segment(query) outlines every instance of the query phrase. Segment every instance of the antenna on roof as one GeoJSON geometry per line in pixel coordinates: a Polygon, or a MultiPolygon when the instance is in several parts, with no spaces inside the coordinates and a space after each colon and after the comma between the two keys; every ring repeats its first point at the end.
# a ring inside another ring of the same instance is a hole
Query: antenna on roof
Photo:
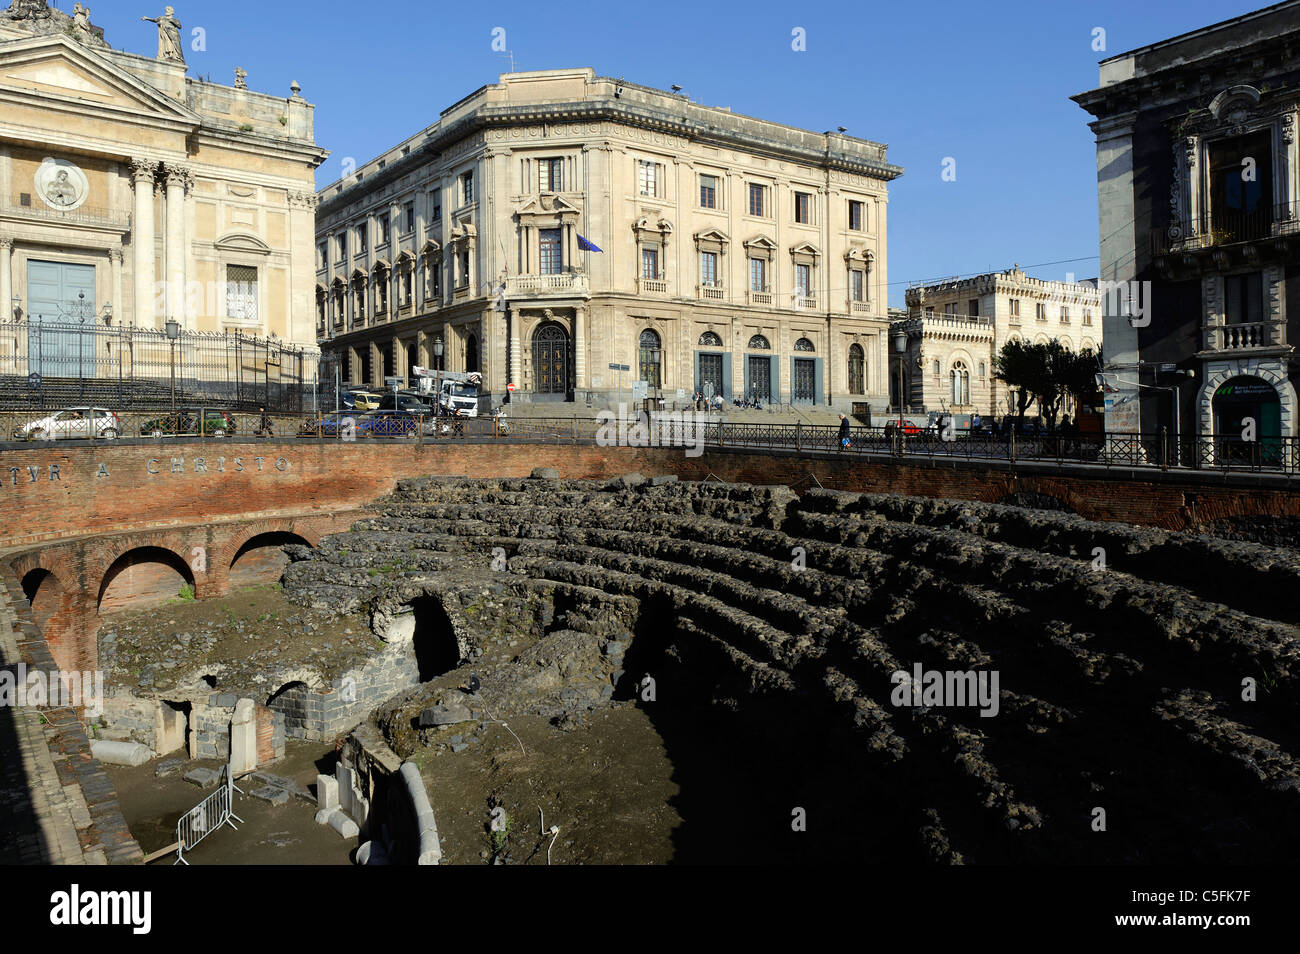
{"type": "Polygon", "coordinates": [[[511,49],[497,53],[496,55],[504,56],[508,56],[510,60],[510,72],[515,73],[515,66],[513,52],[511,49]]]}

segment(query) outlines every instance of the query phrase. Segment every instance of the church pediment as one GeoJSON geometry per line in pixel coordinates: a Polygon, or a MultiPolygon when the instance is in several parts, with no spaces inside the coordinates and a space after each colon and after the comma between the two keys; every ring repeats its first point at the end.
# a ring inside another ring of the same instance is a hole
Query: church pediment
{"type": "Polygon", "coordinates": [[[0,45],[0,100],[16,100],[27,106],[46,104],[53,108],[77,108],[93,111],[93,115],[124,118],[134,117],[197,126],[201,118],[192,110],[115,65],[108,59],[61,35],[35,37],[0,45]]]}

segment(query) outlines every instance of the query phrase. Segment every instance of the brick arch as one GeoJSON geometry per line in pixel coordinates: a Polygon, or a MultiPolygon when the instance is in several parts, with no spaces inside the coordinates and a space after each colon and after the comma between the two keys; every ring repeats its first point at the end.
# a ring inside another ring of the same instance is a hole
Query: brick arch
{"type": "Polygon", "coordinates": [[[229,587],[234,588],[260,583],[278,581],[288,560],[283,553],[283,546],[294,544],[313,546],[303,535],[289,530],[265,530],[248,536],[235,552],[228,565],[229,587]]]}
{"type": "Polygon", "coordinates": [[[36,566],[26,571],[21,578],[22,591],[31,608],[34,622],[44,631],[53,617],[61,611],[72,596],[57,573],[45,566],[36,566]]]}
{"type": "MultiPolygon", "coordinates": [[[[111,562],[100,578],[95,606],[101,616],[105,610],[105,602],[113,585],[125,575],[143,577],[139,581],[127,579],[128,593],[119,597],[128,604],[161,601],[163,588],[170,585],[176,578],[158,570],[135,573],[135,567],[165,567],[171,570],[185,583],[195,586],[195,574],[189,563],[169,547],[152,543],[143,543],[128,549],[111,562]]],[[[112,608],[118,608],[118,598],[115,594],[112,608]]]]}

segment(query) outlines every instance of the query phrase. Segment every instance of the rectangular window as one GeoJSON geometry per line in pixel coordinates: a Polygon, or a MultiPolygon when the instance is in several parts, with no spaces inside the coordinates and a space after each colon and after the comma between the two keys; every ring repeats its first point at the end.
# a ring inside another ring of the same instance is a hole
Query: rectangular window
{"type": "Polygon", "coordinates": [[[661,196],[660,187],[661,172],[662,166],[658,163],[646,160],[638,160],[638,182],[640,194],[644,196],[657,197],[661,196]]]}
{"type": "Polygon", "coordinates": [[[708,287],[717,286],[717,265],[718,255],[714,252],[701,252],[700,266],[701,280],[701,284],[708,287]]]}
{"type": "Polygon", "coordinates": [[[767,274],[767,262],[765,259],[753,258],[750,261],[750,290],[756,292],[768,292],[767,274]]]}
{"type": "Polygon", "coordinates": [[[1036,303],[1035,310],[1037,321],[1046,321],[1046,312],[1044,303],[1036,303]]]}
{"type": "Polygon", "coordinates": [[[804,264],[796,264],[796,285],[799,297],[803,298],[807,298],[811,297],[811,266],[804,264]]]}
{"type": "Polygon", "coordinates": [[[415,209],[414,202],[409,202],[404,205],[405,227],[405,232],[410,233],[414,231],[415,227],[415,209]]]}
{"type": "Polygon", "coordinates": [[[701,208],[712,209],[717,209],[717,196],[718,180],[716,176],[708,175],[700,175],[700,204],[701,208]]]}
{"type": "Polygon", "coordinates": [[[1082,324],[1085,326],[1092,326],[1092,316],[1090,310],[1084,310],[1082,318],[1082,324]]]}
{"type": "Polygon", "coordinates": [[[461,197],[462,205],[467,205],[473,202],[474,197],[473,184],[473,172],[469,171],[460,175],[461,197]]]}
{"type": "Polygon", "coordinates": [[[848,200],[848,227],[850,230],[863,231],[863,202],[856,200],[848,200]]]}
{"type": "Polygon", "coordinates": [[[463,288],[468,286],[469,282],[469,253],[468,249],[463,249],[457,253],[456,262],[458,273],[456,277],[458,287],[463,288]]]}
{"type": "Polygon", "coordinates": [[[318,246],[318,268],[326,268],[328,265],[328,242],[322,241],[318,246]]]}
{"type": "Polygon", "coordinates": [[[644,279],[660,279],[659,268],[658,248],[649,247],[643,247],[641,256],[642,260],[642,270],[641,277],[644,279]]]}
{"type": "Polygon", "coordinates": [[[442,216],[442,211],[440,202],[435,199],[433,195],[431,195],[432,208],[431,221],[435,222],[441,222],[442,216]]]}
{"type": "Polygon", "coordinates": [[[546,192],[563,192],[563,158],[557,158],[540,159],[538,163],[539,177],[539,191],[546,192]]]}
{"type": "Polygon", "coordinates": [[[767,186],[751,183],[748,188],[748,211],[751,216],[766,217],[766,200],[767,186]]]}
{"type": "Polygon", "coordinates": [[[379,217],[378,224],[378,244],[385,245],[389,243],[390,239],[390,222],[388,214],[383,214],[379,217]]]}
{"type": "Polygon", "coordinates": [[[1020,299],[1009,299],[1009,303],[1010,315],[1013,317],[1020,317],[1020,299]]]}
{"type": "Polygon", "coordinates": [[[1259,322],[1263,320],[1263,289],[1262,272],[1225,276],[1225,317],[1228,324],[1259,322]]]}
{"type": "Polygon", "coordinates": [[[979,303],[978,299],[973,299],[968,301],[968,307],[967,314],[971,316],[979,316],[979,303]]]}
{"type": "Polygon", "coordinates": [[[948,303],[943,306],[944,309],[943,314],[948,317],[956,316],[957,312],[957,307],[956,303],[948,303]]]}
{"type": "Polygon", "coordinates": [[[258,318],[258,300],[257,288],[258,278],[256,266],[228,265],[226,298],[227,316],[232,319],[253,322],[258,318]]]}
{"type": "Polygon", "coordinates": [[[1060,322],[1064,324],[1070,322],[1070,315],[1068,306],[1062,306],[1060,312],[1060,322]]]}
{"type": "Polygon", "coordinates": [[[368,248],[368,228],[366,224],[356,226],[356,230],[357,251],[364,254],[368,248]]]}
{"type": "Polygon", "coordinates": [[[864,271],[854,270],[850,272],[851,284],[851,300],[857,302],[864,301],[865,277],[864,271]]]}
{"type": "Polygon", "coordinates": [[[794,210],[796,223],[805,224],[811,224],[811,194],[800,192],[794,192],[794,210]]]}
{"type": "Polygon", "coordinates": [[[336,238],[336,245],[337,259],[342,262],[346,257],[346,233],[341,233],[336,238]]]}
{"type": "Polygon", "coordinates": [[[550,275],[563,273],[563,262],[561,240],[561,229],[557,228],[539,230],[540,246],[539,262],[541,274],[550,275]]]}

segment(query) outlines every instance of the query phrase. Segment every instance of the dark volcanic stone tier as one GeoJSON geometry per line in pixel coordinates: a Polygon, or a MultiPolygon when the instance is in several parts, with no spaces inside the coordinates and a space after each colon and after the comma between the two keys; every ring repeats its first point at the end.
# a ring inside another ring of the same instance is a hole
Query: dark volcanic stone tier
{"type": "Polygon", "coordinates": [[[293,552],[285,592],[301,602],[347,610],[366,608],[385,624],[399,605],[452,570],[603,593],[638,608],[619,697],[648,707],[679,772],[682,815],[697,836],[723,811],[754,840],[753,826],[771,826],[771,857],[834,857],[864,861],[1149,863],[1286,861],[1300,834],[1300,742],[1299,552],[1253,544],[1093,523],[1068,514],[955,501],[722,484],[425,478],[405,481],[350,532],[293,552]],[[922,671],[998,673],[997,714],[969,705],[899,706],[894,676],[922,671]],[[653,674],[660,691],[652,703],[637,694],[641,674],[653,674]],[[809,814],[805,842],[789,832],[792,810],[809,814]]]}

